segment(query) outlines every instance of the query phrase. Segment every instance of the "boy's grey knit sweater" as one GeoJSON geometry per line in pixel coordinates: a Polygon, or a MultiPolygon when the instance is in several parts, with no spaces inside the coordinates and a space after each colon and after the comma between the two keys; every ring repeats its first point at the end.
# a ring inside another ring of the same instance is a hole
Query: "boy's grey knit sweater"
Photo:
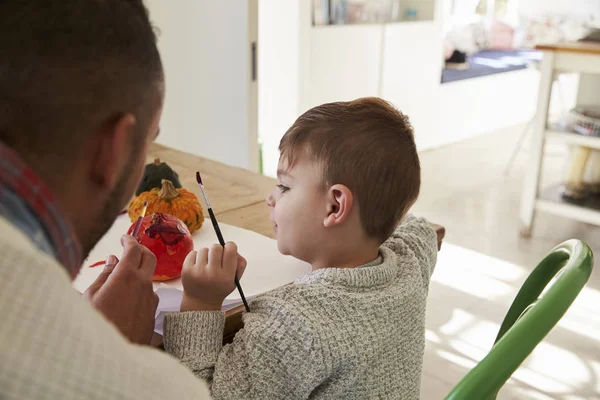
{"type": "Polygon", "coordinates": [[[437,258],[437,239],[434,231],[425,220],[408,216],[388,241],[381,246],[379,259],[362,267],[347,269],[330,268],[317,270],[300,277],[293,284],[265,294],[251,303],[251,312],[244,316],[245,328],[237,334],[232,345],[221,346],[225,315],[220,312],[190,312],[170,314],[165,319],[165,348],[191,369],[195,374],[208,382],[214,399],[418,399],[423,356],[426,300],[430,278],[437,258]]]}

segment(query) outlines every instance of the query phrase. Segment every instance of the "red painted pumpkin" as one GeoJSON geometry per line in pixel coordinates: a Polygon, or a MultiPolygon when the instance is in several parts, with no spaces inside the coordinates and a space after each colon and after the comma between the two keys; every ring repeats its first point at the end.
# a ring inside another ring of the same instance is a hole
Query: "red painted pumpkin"
{"type": "MultiPolygon", "coordinates": [[[[149,249],[157,257],[157,263],[153,278],[154,281],[163,281],[176,278],[181,275],[182,265],[189,252],[193,250],[193,242],[192,237],[185,223],[176,217],[168,214],[154,213],[143,218],[138,237],[138,241],[149,249]]],[[[132,234],[135,226],[135,222],[129,229],[127,234],[132,234]]]]}

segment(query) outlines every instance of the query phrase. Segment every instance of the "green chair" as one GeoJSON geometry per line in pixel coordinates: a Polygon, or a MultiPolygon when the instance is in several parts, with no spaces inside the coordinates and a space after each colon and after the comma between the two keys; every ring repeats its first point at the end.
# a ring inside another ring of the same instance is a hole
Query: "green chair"
{"type": "Polygon", "coordinates": [[[486,357],[457,384],[445,400],[482,400],[495,399],[498,392],[518,367],[559,321],[581,291],[591,274],[593,263],[593,253],[587,244],[578,240],[569,240],[555,247],[538,265],[523,284],[504,319],[494,345],[486,357]],[[548,285],[555,276],[556,281],[548,285]]]}

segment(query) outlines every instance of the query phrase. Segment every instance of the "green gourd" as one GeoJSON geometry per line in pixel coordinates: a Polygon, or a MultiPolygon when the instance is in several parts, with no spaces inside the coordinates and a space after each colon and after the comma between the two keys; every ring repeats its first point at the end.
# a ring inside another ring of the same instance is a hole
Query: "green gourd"
{"type": "Polygon", "coordinates": [[[162,180],[169,180],[175,188],[181,188],[182,186],[179,180],[178,174],[166,163],[159,160],[161,159],[156,158],[153,163],[147,164],[145,167],[142,179],[136,192],[136,196],[139,196],[141,193],[149,191],[153,189],[162,187],[162,180]]]}

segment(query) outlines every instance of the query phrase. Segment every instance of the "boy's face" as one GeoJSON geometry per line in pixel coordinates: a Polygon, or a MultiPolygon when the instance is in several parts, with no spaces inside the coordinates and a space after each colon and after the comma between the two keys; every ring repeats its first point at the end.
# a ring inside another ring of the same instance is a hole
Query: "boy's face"
{"type": "Polygon", "coordinates": [[[321,171],[317,163],[311,161],[307,155],[297,158],[292,168],[288,168],[287,160],[280,159],[278,171],[278,182],[274,193],[267,198],[267,205],[271,208],[270,219],[273,223],[279,251],[285,255],[290,255],[307,262],[311,263],[315,256],[325,235],[324,219],[327,215],[326,200],[326,192],[323,188],[321,171]]]}

